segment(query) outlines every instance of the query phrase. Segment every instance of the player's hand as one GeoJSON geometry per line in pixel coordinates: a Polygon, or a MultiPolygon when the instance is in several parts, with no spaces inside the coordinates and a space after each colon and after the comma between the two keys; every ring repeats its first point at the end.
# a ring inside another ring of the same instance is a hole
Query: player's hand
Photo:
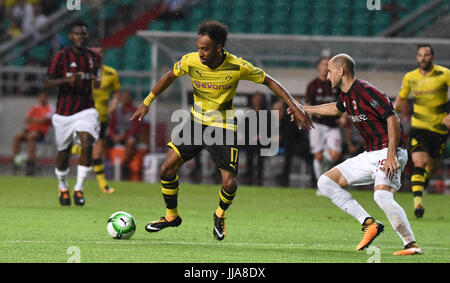
{"type": "Polygon", "coordinates": [[[293,109],[289,106],[287,110],[288,116],[289,114],[291,118],[290,121],[292,122],[296,121],[297,124],[299,129],[302,129],[302,124],[306,127],[307,131],[314,127],[311,119],[301,107],[297,107],[293,109]]]}
{"type": "Polygon", "coordinates": [[[141,103],[135,112],[130,119],[131,120],[138,119],[138,121],[141,121],[144,116],[149,112],[149,107],[147,106],[143,103],[141,103]]]}
{"type": "Polygon", "coordinates": [[[80,72],[77,72],[79,73],[75,73],[71,75],[72,76],[66,78],[66,82],[69,83],[74,83],[80,79],[81,79],[82,74],[84,73],[80,72]]]}
{"type": "Polygon", "coordinates": [[[444,124],[449,130],[450,128],[450,114],[446,116],[445,116],[442,122],[442,124],[444,124]]]}
{"type": "Polygon", "coordinates": [[[392,155],[394,156],[388,156],[384,164],[380,169],[384,171],[386,176],[388,179],[392,179],[396,172],[400,169],[400,165],[396,156],[397,155],[392,155]]]}

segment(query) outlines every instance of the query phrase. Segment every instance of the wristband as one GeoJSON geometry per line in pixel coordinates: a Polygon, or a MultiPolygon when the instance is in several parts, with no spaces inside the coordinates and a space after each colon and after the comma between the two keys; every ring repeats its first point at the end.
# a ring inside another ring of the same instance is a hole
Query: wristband
{"type": "Polygon", "coordinates": [[[145,98],[143,102],[145,106],[146,105],[148,108],[150,105],[156,97],[151,91],[146,98],[145,98]]]}

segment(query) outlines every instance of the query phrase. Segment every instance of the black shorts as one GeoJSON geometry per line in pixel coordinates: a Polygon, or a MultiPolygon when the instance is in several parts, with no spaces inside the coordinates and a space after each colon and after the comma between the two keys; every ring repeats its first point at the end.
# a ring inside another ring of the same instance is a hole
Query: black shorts
{"type": "Polygon", "coordinates": [[[413,128],[412,127],[410,137],[410,153],[417,152],[427,152],[430,157],[434,159],[440,159],[443,155],[445,148],[447,139],[447,135],[439,134],[428,130],[413,128]]]}
{"type": "Polygon", "coordinates": [[[176,136],[177,138],[171,141],[168,146],[174,150],[185,162],[193,158],[201,152],[201,150],[205,148],[210,154],[218,169],[230,172],[237,176],[238,172],[238,163],[239,151],[236,145],[237,136],[235,131],[222,128],[202,125],[192,122],[186,123],[176,136]],[[215,138],[215,142],[201,138],[206,136],[215,138]],[[194,127],[197,127],[198,131],[194,131],[194,127]],[[197,137],[195,137],[195,133],[197,133],[197,137]],[[198,135],[201,131],[201,136],[198,135]]]}

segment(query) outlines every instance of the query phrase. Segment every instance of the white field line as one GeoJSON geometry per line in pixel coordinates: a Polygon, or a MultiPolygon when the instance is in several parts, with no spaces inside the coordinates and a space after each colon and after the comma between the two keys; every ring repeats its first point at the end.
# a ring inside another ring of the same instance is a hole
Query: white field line
{"type": "MultiPolygon", "coordinates": [[[[141,241],[125,240],[103,241],[67,241],[45,240],[4,240],[0,242],[0,243],[9,244],[28,244],[26,243],[35,244],[66,243],[69,244],[93,244],[116,245],[116,244],[123,245],[194,245],[217,246],[232,246],[255,247],[287,247],[285,248],[294,247],[302,248],[307,247],[329,247],[328,245],[320,244],[310,244],[294,243],[290,244],[286,243],[248,243],[244,242],[226,243],[204,242],[193,242],[171,241],[141,241]]],[[[450,250],[450,248],[421,246],[422,250],[450,250]]],[[[396,249],[400,249],[402,247],[398,246],[393,247],[387,246],[383,246],[382,248],[396,249]]],[[[333,245],[333,247],[347,248],[351,247],[348,245],[333,245]]],[[[355,247],[351,246],[352,250],[355,247]]]]}

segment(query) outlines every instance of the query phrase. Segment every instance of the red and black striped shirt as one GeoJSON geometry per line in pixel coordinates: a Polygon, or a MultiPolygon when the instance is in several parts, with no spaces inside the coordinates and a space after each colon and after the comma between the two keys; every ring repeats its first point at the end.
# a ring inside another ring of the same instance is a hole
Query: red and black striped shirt
{"type": "MultiPolygon", "coordinates": [[[[336,89],[332,88],[330,81],[323,81],[318,78],[316,78],[308,84],[305,99],[306,104],[313,106],[337,101],[339,96],[340,91],[336,89]]],[[[332,127],[337,127],[338,125],[337,121],[338,119],[337,117],[327,116],[320,116],[322,117],[313,116],[312,119],[315,122],[332,127]]]]}
{"type": "Polygon", "coordinates": [[[100,57],[98,54],[87,49],[83,49],[81,53],[77,53],[70,47],[66,47],[56,53],[51,63],[47,74],[49,78],[54,79],[68,77],[81,71],[82,74],[80,79],[74,83],[66,83],[59,86],[59,90],[56,108],[56,114],[67,116],[72,115],[86,109],[95,107],[92,95],[92,76],[96,76],[99,81],[101,77],[101,62],[100,57]]]}
{"type": "MultiPolygon", "coordinates": [[[[388,147],[388,137],[387,120],[390,116],[395,115],[393,107],[388,97],[381,91],[367,81],[356,79],[347,93],[342,93],[336,105],[340,112],[347,112],[349,117],[359,131],[365,142],[365,151],[370,151],[379,150],[388,147]]],[[[400,146],[404,146],[403,143],[402,130],[400,127],[400,146]]]]}

